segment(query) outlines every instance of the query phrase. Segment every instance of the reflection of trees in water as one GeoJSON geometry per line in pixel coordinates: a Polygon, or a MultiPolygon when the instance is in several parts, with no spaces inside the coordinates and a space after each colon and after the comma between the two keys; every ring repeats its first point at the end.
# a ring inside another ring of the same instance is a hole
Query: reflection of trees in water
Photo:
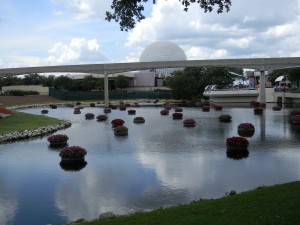
{"type": "Polygon", "coordinates": [[[18,206],[18,201],[11,195],[9,191],[6,190],[9,189],[5,186],[5,182],[3,181],[2,180],[0,176],[0,224],[10,224],[10,223],[16,215],[17,210],[18,206]]]}

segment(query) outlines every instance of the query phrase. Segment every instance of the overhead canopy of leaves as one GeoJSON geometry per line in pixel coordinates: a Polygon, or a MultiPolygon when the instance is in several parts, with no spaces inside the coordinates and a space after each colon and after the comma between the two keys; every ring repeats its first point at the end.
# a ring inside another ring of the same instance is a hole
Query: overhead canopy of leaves
{"type": "MultiPolygon", "coordinates": [[[[148,2],[148,0],[113,0],[111,6],[112,12],[106,12],[106,17],[105,19],[109,21],[113,20],[118,23],[119,23],[121,31],[127,31],[134,28],[136,24],[136,20],[138,22],[146,18],[143,14],[144,8],[144,4],[148,2]]],[[[189,6],[194,3],[199,5],[203,9],[205,13],[213,11],[214,7],[216,7],[218,13],[223,13],[224,9],[225,9],[227,13],[230,9],[231,4],[231,0],[178,0],[182,3],[184,11],[188,11],[189,6]]],[[[153,4],[155,4],[157,0],[152,0],[153,4]]]]}

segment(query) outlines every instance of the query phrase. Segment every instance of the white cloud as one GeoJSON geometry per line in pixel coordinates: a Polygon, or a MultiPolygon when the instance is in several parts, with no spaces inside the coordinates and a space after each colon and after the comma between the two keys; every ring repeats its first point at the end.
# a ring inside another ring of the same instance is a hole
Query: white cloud
{"type": "Polygon", "coordinates": [[[79,20],[84,20],[94,18],[100,18],[104,20],[105,16],[105,12],[110,9],[111,2],[109,1],[89,0],[69,0],[67,4],[68,4],[68,8],[75,14],[75,18],[79,20]]]}
{"type": "MultiPolygon", "coordinates": [[[[140,22],[128,35],[126,46],[135,47],[137,46],[145,48],[150,43],[161,40],[166,40],[173,41],[184,48],[188,59],[218,58],[221,57],[229,58],[246,57],[277,57],[295,55],[299,52],[299,45],[294,45],[293,50],[290,45],[291,37],[296,37],[300,35],[300,29],[299,25],[300,19],[299,10],[300,0],[292,0],[283,4],[281,0],[267,1],[254,0],[252,1],[234,1],[229,13],[225,13],[217,15],[215,12],[206,14],[195,4],[190,7],[187,13],[182,10],[182,5],[177,1],[170,1],[158,0],[150,16],[146,19],[140,22]]],[[[296,39],[293,43],[299,43],[296,39]]]]}
{"type": "Polygon", "coordinates": [[[60,16],[64,13],[61,11],[60,11],[55,10],[51,13],[55,16],[60,16]]]}
{"type": "Polygon", "coordinates": [[[94,63],[104,61],[106,60],[106,56],[100,50],[100,45],[96,39],[89,40],[85,40],[85,38],[73,38],[69,44],[58,43],[54,44],[52,48],[48,51],[49,55],[44,61],[48,64],[54,65],[57,64],[71,64],[78,63],[80,64],[85,63],[89,63],[93,62],[94,63]]]}

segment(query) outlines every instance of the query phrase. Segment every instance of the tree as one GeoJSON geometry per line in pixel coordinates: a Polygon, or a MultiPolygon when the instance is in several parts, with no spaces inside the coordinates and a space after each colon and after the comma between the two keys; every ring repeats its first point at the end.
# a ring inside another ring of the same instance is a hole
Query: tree
{"type": "MultiPolygon", "coordinates": [[[[119,23],[121,31],[127,31],[135,27],[136,21],[140,22],[142,20],[146,18],[142,13],[144,10],[144,4],[148,2],[148,0],[113,0],[111,8],[114,12],[106,12],[106,17],[105,19],[109,21],[113,20],[119,23]]],[[[184,11],[188,11],[189,6],[194,3],[198,4],[205,12],[211,12],[216,5],[217,7],[217,12],[221,14],[224,10],[224,7],[227,12],[230,10],[231,0],[178,0],[182,3],[184,11]]],[[[155,4],[157,0],[153,0],[153,4],[155,4]]]]}
{"type": "Polygon", "coordinates": [[[211,84],[222,85],[224,86],[232,83],[233,81],[232,77],[229,73],[228,68],[208,67],[209,68],[203,67],[198,67],[196,68],[187,68],[182,71],[176,71],[166,78],[166,85],[172,89],[173,97],[176,99],[194,99],[201,98],[203,94],[204,90],[206,86],[211,84]]]}
{"type": "Polygon", "coordinates": [[[32,73],[34,74],[29,74],[24,76],[23,80],[25,85],[40,85],[42,83],[42,79],[40,75],[36,73],[32,73]]]}
{"type": "Polygon", "coordinates": [[[66,76],[62,76],[64,75],[57,77],[56,77],[54,81],[54,87],[58,89],[61,89],[68,90],[72,85],[73,80],[70,78],[66,76]]]}
{"type": "Polygon", "coordinates": [[[101,90],[105,89],[104,88],[104,78],[99,78],[96,83],[96,89],[101,90]]]}
{"type": "Polygon", "coordinates": [[[120,89],[127,88],[129,85],[129,78],[123,75],[119,75],[119,76],[115,78],[115,84],[117,88],[122,88],[120,89]]]}

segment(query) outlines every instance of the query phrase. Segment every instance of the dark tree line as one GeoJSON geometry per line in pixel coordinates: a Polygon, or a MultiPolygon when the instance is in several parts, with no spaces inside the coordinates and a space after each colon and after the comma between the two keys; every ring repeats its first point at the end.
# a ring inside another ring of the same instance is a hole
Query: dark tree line
{"type": "Polygon", "coordinates": [[[198,99],[202,98],[203,93],[206,86],[214,84],[221,86],[226,86],[233,83],[233,76],[229,72],[229,68],[207,67],[209,68],[203,67],[198,68],[187,68],[182,71],[176,71],[166,78],[166,85],[172,89],[173,97],[177,99],[198,99]]]}
{"type": "MultiPolygon", "coordinates": [[[[92,76],[86,76],[82,79],[78,80],[69,78],[68,76],[53,76],[55,75],[44,76],[37,74],[30,74],[23,77],[13,76],[0,79],[0,87],[4,86],[21,85],[40,85],[48,87],[52,87],[58,89],[66,90],[71,91],[83,91],[100,90],[104,90],[104,78],[95,78],[92,76]]],[[[115,80],[109,82],[109,88],[111,89],[116,87],[119,88],[127,88],[129,84],[128,76],[119,75],[115,80]]]]}

